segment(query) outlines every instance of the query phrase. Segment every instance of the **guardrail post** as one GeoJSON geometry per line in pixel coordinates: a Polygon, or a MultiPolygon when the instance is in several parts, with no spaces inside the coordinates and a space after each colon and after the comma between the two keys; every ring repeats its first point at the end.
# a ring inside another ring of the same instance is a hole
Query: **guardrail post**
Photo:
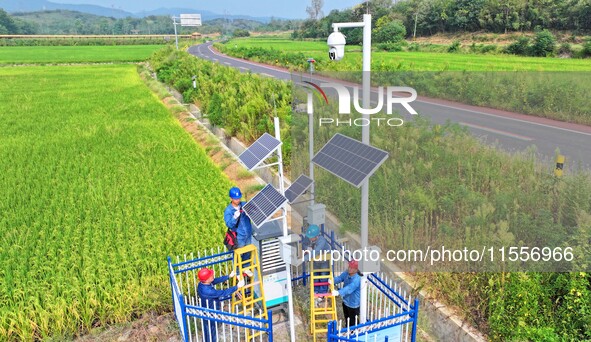
{"type": "Polygon", "coordinates": [[[187,318],[186,307],[184,299],[184,297],[181,293],[178,298],[180,302],[182,321],[182,327],[183,335],[183,339],[185,342],[189,342],[189,340],[187,330],[187,318]]]}
{"type": "Polygon", "coordinates": [[[171,260],[170,256],[167,257],[168,261],[169,281],[170,281],[172,297],[172,302],[175,314],[175,318],[177,313],[176,314],[175,298],[173,280],[174,274],[172,274],[170,273],[171,265],[171,260]]]}
{"type": "Polygon", "coordinates": [[[272,311],[270,310],[267,311],[268,321],[268,327],[267,331],[268,337],[268,342],[273,342],[273,338],[272,321],[272,311]]]}
{"type": "Polygon", "coordinates": [[[411,342],[415,342],[416,340],[416,336],[418,321],[419,305],[419,301],[416,297],[414,303],[413,321],[413,325],[411,338],[411,342]]]}

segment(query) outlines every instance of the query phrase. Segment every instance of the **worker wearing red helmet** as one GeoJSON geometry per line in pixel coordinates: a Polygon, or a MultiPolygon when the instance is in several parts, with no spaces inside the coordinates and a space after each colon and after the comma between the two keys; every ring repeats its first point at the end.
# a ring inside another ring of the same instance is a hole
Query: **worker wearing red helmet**
{"type": "Polygon", "coordinates": [[[338,276],[334,278],[334,284],[344,283],[343,287],[339,290],[332,290],[332,296],[341,296],[343,300],[343,310],[346,322],[351,326],[356,325],[360,311],[360,296],[361,274],[358,268],[358,261],[354,260],[351,260],[348,265],[348,269],[338,276]]]}
{"type": "MultiPolygon", "coordinates": [[[[239,280],[238,285],[220,291],[213,286],[222,283],[235,276],[235,272],[234,271],[228,275],[215,278],[213,269],[203,268],[198,273],[198,275],[200,282],[197,290],[201,306],[207,308],[221,310],[221,301],[226,299],[245,284],[243,279],[239,280]]],[[[215,322],[211,320],[205,320],[204,339],[207,342],[217,342],[217,334],[215,322]]]]}

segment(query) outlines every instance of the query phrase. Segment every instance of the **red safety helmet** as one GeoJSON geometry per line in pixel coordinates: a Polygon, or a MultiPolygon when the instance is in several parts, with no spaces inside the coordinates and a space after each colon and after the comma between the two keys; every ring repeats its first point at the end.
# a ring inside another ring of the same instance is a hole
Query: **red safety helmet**
{"type": "Polygon", "coordinates": [[[212,275],[213,277],[214,272],[213,270],[206,268],[202,268],[198,273],[198,277],[201,282],[207,281],[212,275]]]}
{"type": "Polygon", "coordinates": [[[358,269],[358,261],[354,260],[351,260],[348,265],[349,267],[354,269],[358,269]]]}

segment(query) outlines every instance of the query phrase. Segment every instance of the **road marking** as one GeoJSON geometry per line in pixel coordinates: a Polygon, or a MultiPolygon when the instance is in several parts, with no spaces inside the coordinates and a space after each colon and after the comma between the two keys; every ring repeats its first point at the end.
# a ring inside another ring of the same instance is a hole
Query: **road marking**
{"type": "Polygon", "coordinates": [[[533,141],[534,139],[530,137],[525,136],[512,133],[495,129],[478,125],[466,123],[464,122],[459,122],[459,124],[472,128],[489,132],[509,137],[525,141],[533,141]]]}
{"type": "Polygon", "coordinates": [[[223,63],[229,66],[231,66],[231,64],[227,62],[225,62],[223,63]]]}
{"type": "Polygon", "coordinates": [[[264,73],[260,73],[261,76],[269,77],[272,78],[276,78],[272,75],[264,73]]]}
{"type": "Polygon", "coordinates": [[[250,69],[243,67],[239,67],[239,69],[244,71],[248,71],[250,69]]]}
{"type": "Polygon", "coordinates": [[[529,124],[536,125],[548,128],[560,130],[565,131],[572,133],[576,133],[584,135],[591,136],[591,133],[583,132],[555,126],[540,123],[514,118],[493,114],[468,109],[464,109],[452,106],[445,105],[431,102],[422,100],[416,100],[416,102],[429,104],[435,106],[439,106],[447,108],[452,109],[458,110],[470,113],[478,114],[486,116],[509,120],[529,124]]]}

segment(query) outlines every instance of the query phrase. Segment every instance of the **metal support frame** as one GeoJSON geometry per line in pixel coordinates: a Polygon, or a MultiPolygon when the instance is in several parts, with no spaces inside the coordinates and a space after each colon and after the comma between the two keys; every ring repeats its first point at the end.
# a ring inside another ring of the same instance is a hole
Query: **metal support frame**
{"type": "MultiPolygon", "coordinates": [[[[363,28],[363,41],[362,52],[363,56],[362,63],[362,105],[364,109],[370,108],[371,66],[371,14],[363,14],[363,22],[333,23],[332,26],[335,32],[342,28],[363,28]]],[[[368,231],[369,191],[369,177],[363,184],[361,188],[361,249],[368,247],[368,231]]],[[[367,302],[367,277],[364,275],[361,282],[361,298],[360,321],[365,323],[367,307],[363,304],[367,302]]],[[[362,126],[362,143],[370,146],[370,132],[369,125],[362,126]]],[[[364,114],[361,116],[369,122],[369,114],[364,114]]]]}

